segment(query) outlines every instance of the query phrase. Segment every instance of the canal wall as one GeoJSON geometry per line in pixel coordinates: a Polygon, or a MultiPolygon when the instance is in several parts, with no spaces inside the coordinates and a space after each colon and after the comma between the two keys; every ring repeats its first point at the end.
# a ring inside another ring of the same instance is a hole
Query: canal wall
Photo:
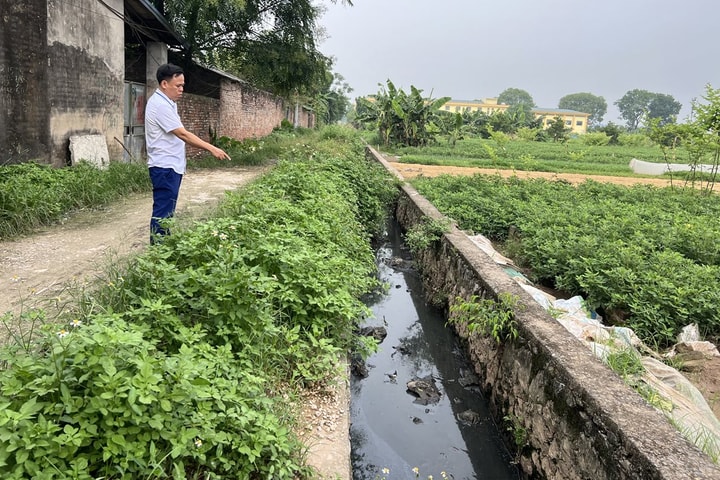
{"type": "MultiPolygon", "coordinates": [[[[496,421],[508,427],[508,441],[518,444],[517,459],[526,478],[614,480],[618,479],[647,480],[720,479],[720,468],[695,446],[686,441],[661,413],[653,408],[548,313],[462,232],[453,225],[440,239],[413,257],[422,276],[428,300],[448,310],[459,301],[468,301],[472,295],[495,299],[503,292],[520,299],[520,306],[514,310],[518,334],[516,339],[498,344],[493,338],[469,333],[466,324],[452,322],[457,333],[465,342],[496,421]]],[[[395,214],[400,225],[406,230],[428,219],[447,220],[436,208],[408,184],[402,183],[395,214]]],[[[367,147],[366,156],[383,164],[389,171],[402,178],[374,149],[367,147]]]]}

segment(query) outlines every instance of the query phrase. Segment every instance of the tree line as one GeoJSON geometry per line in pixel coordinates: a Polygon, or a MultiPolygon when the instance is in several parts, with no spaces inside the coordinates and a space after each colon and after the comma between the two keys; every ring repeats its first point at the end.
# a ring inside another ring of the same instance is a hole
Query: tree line
{"type": "MultiPolygon", "coordinates": [[[[658,122],[662,125],[676,123],[677,117],[682,107],[671,95],[651,92],[640,89],[632,89],[614,103],[620,112],[620,117],[626,121],[625,127],[632,132],[636,131],[642,126],[648,127],[654,122],[658,122]]],[[[604,97],[585,92],[564,95],[559,101],[558,108],[579,111],[590,115],[588,120],[591,127],[599,127],[607,110],[607,103],[604,97]]],[[[508,88],[499,95],[498,102],[510,105],[521,105],[530,109],[536,106],[532,97],[527,91],[517,88],[508,88]]]]}

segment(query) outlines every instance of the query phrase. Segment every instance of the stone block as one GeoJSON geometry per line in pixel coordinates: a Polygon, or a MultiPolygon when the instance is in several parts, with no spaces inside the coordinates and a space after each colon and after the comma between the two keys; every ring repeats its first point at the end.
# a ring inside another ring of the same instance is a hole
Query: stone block
{"type": "Polygon", "coordinates": [[[79,135],[70,137],[71,166],[81,161],[86,161],[96,166],[101,169],[106,169],[109,164],[109,154],[106,141],[104,135],[79,135]]]}

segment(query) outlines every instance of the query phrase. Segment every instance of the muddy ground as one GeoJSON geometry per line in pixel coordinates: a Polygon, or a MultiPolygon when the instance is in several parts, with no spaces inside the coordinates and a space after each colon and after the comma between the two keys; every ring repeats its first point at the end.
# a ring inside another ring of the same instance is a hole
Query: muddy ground
{"type": "MultiPolygon", "coordinates": [[[[102,275],[107,266],[121,258],[142,251],[149,243],[149,220],[152,200],[149,194],[132,196],[98,211],[81,212],[66,219],[63,223],[29,236],[0,244],[0,313],[10,311],[16,314],[25,308],[44,306],[51,310],[68,302],[73,289],[102,275]]],[[[311,444],[310,463],[318,467],[326,478],[349,478],[349,447],[347,418],[348,400],[347,388],[339,388],[337,392],[310,393],[306,402],[305,435],[311,444]]],[[[191,171],[184,177],[178,204],[177,214],[179,221],[199,217],[222,198],[225,191],[235,189],[262,174],[264,167],[245,167],[232,169],[191,171]]],[[[537,177],[582,182],[589,176],[452,167],[427,166],[391,163],[404,177],[409,178],[419,175],[434,176],[444,173],[465,175],[478,172],[491,174],[516,175],[521,178],[537,177]]],[[[720,360],[707,361],[697,372],[687,374],[704,395],[720,418],[720,360]]],[[[668,180],[591,176],[595,180],[622,184],[647,183],[659,186],[669,185],[668,180]]]]}

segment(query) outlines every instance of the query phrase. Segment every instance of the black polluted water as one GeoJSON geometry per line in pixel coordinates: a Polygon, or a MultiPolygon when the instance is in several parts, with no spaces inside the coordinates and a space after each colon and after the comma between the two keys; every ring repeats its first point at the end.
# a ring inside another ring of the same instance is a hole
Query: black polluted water
{"type": "Polygon", "coordinates": [[[429,306],[426,302],[418,273],[415,269],[396,223],[392,221],[384,244],[377,251],[379,275],[389,288],[365,300],[374,314],[364,324],[366,334],[387,335],[379,345],[379,349],[362,363],[354,363],[351,384],[351,440],[353,480],[440,479],[476,479],[499,480],[520,478],[511,455],[503,445],[499,431],[488,410],[487,403],[480,390],[477,378],[457,337],[447,325],[442,312],[429,306]]]}

